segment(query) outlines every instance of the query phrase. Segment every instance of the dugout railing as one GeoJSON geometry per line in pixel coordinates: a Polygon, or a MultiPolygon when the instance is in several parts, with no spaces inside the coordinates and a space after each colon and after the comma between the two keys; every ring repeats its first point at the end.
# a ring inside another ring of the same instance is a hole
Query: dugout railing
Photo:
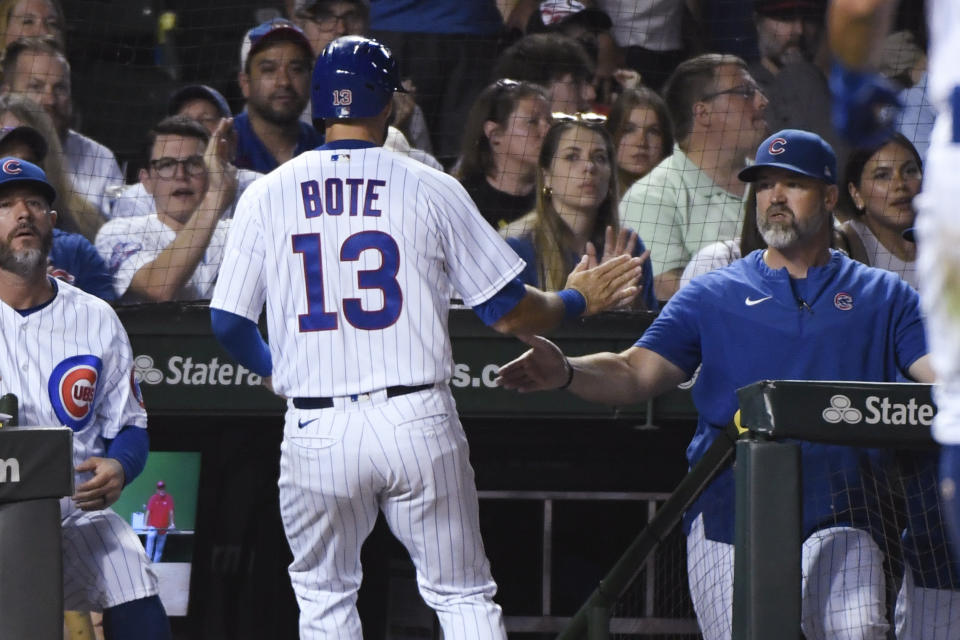
{"type": "MultiPolygon", "coordinates": [[[[894,637],[892,607],[906,567],[905,556],[940,555],[938,577],[943,588],[956,589],[960,582],[944,565],[951,565],[945,543],[929,549],[905,549],[911,497],[917,473],[935,478],[931,456],[935,455],[930,425],[935,412],[929,384],[785,381],[762,381],[739,390],[740,409],[737,425],[731,425],[694,467],[608,573],[559,636],[558,640],[604,640],[621,631],[614,626],[615,608],[664,538],[676,527],[682,515],[716,473],[735,461],[736,502],[733,640],[802,639],[800,626],[801,604],[801,472],[799,440],[844,445],[888,452],[880,469],[874,464],[864,480],[865,492],[875,496],[876,513],[864,520],[884,545],[890,637],[894,637]],[[897,454],[925,456],[922,467],[905,468],[897,454]]],[[[925,521],[930,528],[944,532],[934,486],[928,482],[925,521]]],[[[941,630],[955,638],[960,629],[941,630]]]]}

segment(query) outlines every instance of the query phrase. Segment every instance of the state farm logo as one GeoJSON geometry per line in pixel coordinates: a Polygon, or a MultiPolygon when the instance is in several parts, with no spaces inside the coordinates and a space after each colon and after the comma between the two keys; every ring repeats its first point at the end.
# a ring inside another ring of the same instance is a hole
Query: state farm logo
{"type": "Polygon", "coordinates": [[[930,426],[936,411],[933,405],[927,404],[918,404],[914,398],[910,398],[907,403],[900,403],[892,402],[889,397],[868,396],[862,411],[854,406],[850,398],[842,394],[837,394],[830,397],[830,406],[824,409],[822,413],[823,420],[829,423],[836,424],[841,422],[852,424],[858,423],[918,426],[930,426]]]}
{"type": "Polygon", "coordinates": [[[832,423],[846,422],[851,424],[855,424],[861,422],[863,415],[858,409],[852,408],[851,400],[845,395],[833,395],[830,400],[831,406],[825,409],[822,414],[823,419],[827,422],[832,423]]]}
{"type": "Polygon", "coordinates": [[[141,354],[134,357],[134,377],[137,382],[149,385],[166,384],[171,385],[212,386],[257,386],[261,384],[261,377],[239,364],[221,363],[217,356],[205,361],[195,361],[193,357],[176,355],[168,358],[162,370],[151,355],[141,354]]]}
{"type": "Polygon", "coordinates": [[[152,357],[148,355],[139,355],[134,360],[134,377],[137,382],[153,385],[158,384],[163,381],[164,376],[162,372],[154,366],[154,361],[152,357]]]}

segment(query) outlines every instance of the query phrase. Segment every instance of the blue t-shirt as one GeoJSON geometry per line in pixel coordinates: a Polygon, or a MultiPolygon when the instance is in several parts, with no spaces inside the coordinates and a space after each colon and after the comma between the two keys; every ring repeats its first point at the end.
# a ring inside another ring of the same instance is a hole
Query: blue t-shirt
{"type": "MultiPolygon", "coordinates": [[[[253,131],[247,112],[242,112],[234,117],[234,128],[237,134],[237,154],[235,164],[238,168],[248,169],[265,174],[280,166],[277,161],[253,131]]],[[[294,157],[323,144],[324,136],[315,130],[313,126],[306,123],[299,122],[300,131],[297,145],[294,152],[294,157]]]]}
{"type": "Polygon", "coordinates": [[[112,277],[105,263],[93,245],[82,235],[63,231],[55,228],[53,232],[53,242],[49,257],[50,266],[49,275],[74,285],[84,291],[109,302],[115,301],[116,297],[112,281],[112,277]]]}
{"type": "MultiPolygon", "coordinates": [[[[895,381],[904,381],[907,368],[927,352],[917,293],[894,273],[869,267],[833,250],[828,264],[809,269],[806,279],[792,280],[785,269],[773,270],[765,264],[761,249],[728,266],[699,276],[673,296],[636,345],[652,350],[691,375],[701,366],[691,393],[699,414],[697,428],[686,454],[691,465],[699,460],[738,410],[737,389],[763,379],[895,381]]],[[[860,506],[863,496],[849,488],[861,486],[858,466],[866,463],[866,450],[842,446],[802,443],[804,537],[824,525],[839,523],[860,524],[852,507],[860,506]]],[[[707,538],[732,543],[734,520],[734,482],[731,468],[719,473],[685,517],[685,530],[701,511],[707,538]]]]}
{"type": "MultiPolygon", "coordinates": [[[[519,276],[523,283],[536,287],[543,287],[538,277],[536,265],[536,251],[531,233],[516,237],[508,237],[507,242],[522,259],[526,262],[526,266],[519,276]]],[[[641,280],[643,289],[640,295],[648,310],[655,311],[659,308],[653,287],[653,272],[651,263],[648,259],[643,265],[641,280]]],[[[567,258],[571,271],[581,257],[574,253],[570,253],[567,258]]],[[[638,238],[637,245],[633,255],[639,257],[646,249],[641,239],[638,238]]],[[[603,246],[597,249],[602,254],[603,246]]]]}
{"type": "Polygon", "coordinates": [[[372,30],[402,32],[450,34],[495,35],[503,29],[502,17],[493,0],[370,0],[370,26],[372,30]]]}

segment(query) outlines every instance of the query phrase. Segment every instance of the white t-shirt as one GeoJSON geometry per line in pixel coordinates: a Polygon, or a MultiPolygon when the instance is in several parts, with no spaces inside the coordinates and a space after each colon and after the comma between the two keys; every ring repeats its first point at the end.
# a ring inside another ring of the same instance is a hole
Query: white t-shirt
{"type": "Polygon", "coordinates": [[[709,245],[699,250],[687,264],[682,273],[680,287],[684,286],[697,276],[728,265],[734,261],[741,258],[740,237],[730,240],[720,241],[709,245]]]}
{"type": "MultiPolygon", "coordinates": [[[[148,215],[113,219],[103,226],[98,233],[95,245],[114,277],[114,288],[119,298],[126,293],[137,271],[157,258],[160,253],[176,239],[176,232],[161,221],[155,213],[148,215]]],[[[231,220],[220,220],[217,225],[203,258],[181,291],[179,300],[210,299],[222,259],[231,220]]],[[[136,301],[130,295],[124,301],[136,301]]]]}
{"type": "Polygon", "coordinates": [[[896,273],[914,289],[918,289],[917,262],[906,262],[896,256],[883,246],[865,223],[858,219],[851,219],[847,224],[854,229],[862,242],[871,266],[896,273]]]}
{"type": "Polygon", "coordinates": [[[125,182],[124,177],[113,152],[103,145],[73,130],[68,130],[63,147],[68,164],[68,171],[75,191],[100,209],[105,215],[109,215],[112,200],[115,195],[114,191],[122,188],[125,182]]]}
{"type": "Polygon", "coordinates": [[[623,47],[638,46],[654,51],[675,51],[683,48],[681,32],[684,0],[599,0],[598,7],[610,17],[613,24],[611,31],[618,45],[623,47]]]}

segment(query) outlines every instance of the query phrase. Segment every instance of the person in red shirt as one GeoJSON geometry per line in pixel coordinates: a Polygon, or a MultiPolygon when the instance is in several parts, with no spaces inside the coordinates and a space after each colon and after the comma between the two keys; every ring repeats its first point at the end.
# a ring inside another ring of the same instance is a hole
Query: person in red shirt
{"type": "Polygon", "coordinates": [[[167,535],[169,529],[175,528],[174,513],[174,499],[165,491],[165,481],[157,481],[157,486],[155,494],[151,496],[147,504],[145,519],[148,530],[146,540],[146,555],[154,562],[159,562],[161,559],[167,535]]]}

